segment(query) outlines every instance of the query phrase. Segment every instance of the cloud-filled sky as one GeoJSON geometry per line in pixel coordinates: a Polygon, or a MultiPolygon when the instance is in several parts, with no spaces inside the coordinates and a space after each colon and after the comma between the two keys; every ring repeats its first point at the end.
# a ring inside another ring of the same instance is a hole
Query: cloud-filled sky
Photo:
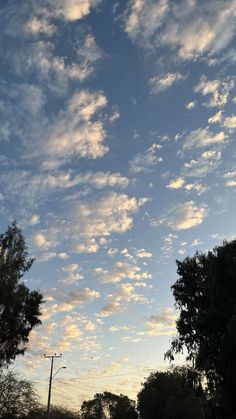
{"type": "Polygon", "coordinates": [[[234,0],[155,0],[108,1],[104,0],[21,0],[10,0],[1,4],[0,15],[1,32],[0,127],[1,232],[15,218],[22,227],[30,252],[37,259],[25,280],[30,288],[42,290],[46,301],[42,308],[42,325],[31,334],[28,353],[16,363],[17,368],[34,381],[45,403],[50,363],[42,357],[44,353],[64,353],[55,366],[68,366],[55,379],[52,401],[78,410],[82,401],[104,390],[135,396],[144,377],[153,369],[169,367],[162,358],[175,331],[176,312],[170,288],[176,279],[175,260],[194,254],[196,250],[204,251],[234,237],[236,200],[236,156],[235,137],[236,127],[235,30],[236,4],[234,0]]]}

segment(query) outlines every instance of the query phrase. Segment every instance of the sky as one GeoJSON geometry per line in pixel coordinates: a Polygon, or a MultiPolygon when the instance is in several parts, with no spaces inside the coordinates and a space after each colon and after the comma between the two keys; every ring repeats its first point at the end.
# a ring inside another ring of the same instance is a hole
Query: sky
{"type": "Polygon", "coordinates": [[[175,322],[178,315],[170,288],[177,278],[175,260],[194,255],[197,250],[204,252],[223,242],[235,238],[236,182],[236,158],[235,135],[236,128],[235,31],[236,4],[234,0],[119,0],[9,0],[0,2],[0,66],[0,184],[0,228],[3,233],[14,218],[23,231],[31,257],[36,257],[33,266],[24,279],[29,288],[41,290],[45,300],[42,309],[42,325],[32,332],[27,353],[15,362],[14,368],[26,378],[34,380],[42,402],[46,403],[50,362],[42,354],[63,353],[62,358],[55,361],[55,371],[62,366],[68,367],[59,371],[53,382],[52,403],[78,410],[82,401],[105,390],[135,398],[141,384],[151,371],[170,367],[164,356],[176,331],[175,322]]]}

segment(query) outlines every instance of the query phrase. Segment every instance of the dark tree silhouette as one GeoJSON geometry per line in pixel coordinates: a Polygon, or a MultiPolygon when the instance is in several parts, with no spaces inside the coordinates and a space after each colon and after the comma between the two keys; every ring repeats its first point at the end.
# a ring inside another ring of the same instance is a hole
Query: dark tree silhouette
{"type": "Polygon", "coordinates": [[[0,372],[0,417],[3,419],[9,419],[24,418],[28,416],[29,412],[33,410],[36,411],[38,407],[38,399],[34,390],[33,386],[31,382],[23,379],[20,379],[17,374],[11,371],[4,371],[3,368],[0,372]]]}
{"type": "Polygon", "coordinates": [[[141,419],[155,419],[159,418],[164,419],[203,419],[202,393],[201,398],[197,393],[199,382],[196,387],[188,373],[187,369],[181,368],[183,369],[174,369],[173,371],[152,373],[147,379],[138,395],[138,409],[141,419]]]}
{"type": "Polygon", "coordinates": [[[138,415],[135,409],[135,402],[131,400],[126,396],[122,395],[118,395],[108,392],[94,394],[94,399],[86,401],[84,401],[81,407],[81,419],[107,419],[105,418],[114,419],[137,419],[138,415]]]}
{"type": "Polygon", "coordinates": [[[40,305],[43,299],[41,293],[34,291],[30,291],[21,280],[25,272],[29,271],[34,260],[28,257],[27,247],[22,233],[14,221],[5,233],[0,235],[0,366],[8,364],[19,354],[24,354],[30,331],[41,322],[39,318],[40,314],[40,305]]]}
{"type": "MultiPolygon", "coordinates": [[[[50,412],[50,419],[80,419],[80,415],[66,408],[59,406],[52,406],[50,412]]],[[[22,419],[46,419],[47,415],[46,412],[46,408],[40,407],[31,410],[25,417],[19,418],[22,419]]]]}
{"type": "Polygon", "coordinates": [[[179,278],[172,287],[173,294],[176,302],[176,306],[180,311],[177,326],[178,335],[172,342],[170,350],[166,353],[166,357],[173,361],[175,354],[181,352],[186,346],[188,354],[188,359],[192,361],[195,368],[205,373],[210,394],[218,411],[214,412],[214,418],[236,418],[236,412],[236,294],[236,241],[231,242],[224,242],[222,246],[217,247],[206,254],[196,253],[194,257],[188,257],[182,262],[177,260],[177,271],[179,278]]]}

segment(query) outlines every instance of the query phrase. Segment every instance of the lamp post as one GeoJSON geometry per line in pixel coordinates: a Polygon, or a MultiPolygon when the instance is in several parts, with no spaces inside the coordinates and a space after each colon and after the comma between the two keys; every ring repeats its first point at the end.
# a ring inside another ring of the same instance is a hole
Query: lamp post
{"type": "Polygon", "coordinates": [[[51,359],[51,364],[49,382],[48,396],[47,411],[47,419],[50,419],[50,405],[51,397],[52,381],[56,375],[61,369],[65,369],[67,367],[60,367],[53,376],[53,372],[54,360],[55,358],[59,358],[63,355],[61,354],[57,355],[57,354],[52,355],[48,355],[44,354],[44,358],[48,358],[51,359]]]}

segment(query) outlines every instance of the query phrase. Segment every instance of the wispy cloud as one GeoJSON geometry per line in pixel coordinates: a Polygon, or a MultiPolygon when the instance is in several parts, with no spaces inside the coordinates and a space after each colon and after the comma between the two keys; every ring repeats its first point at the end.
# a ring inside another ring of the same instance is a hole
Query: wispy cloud
{"type": "Polygon", "coordinates": [[[221,151],[217,151],[217,150],[212,149],[201,153],[201,155],[200,156],[185,163],[184,164],[182,169],[182,173],[184,176],[197,177],[204,177],[208,174],[213,172],[221,163],[221,151]]]}
{"type": "Polygon", "coordinates": [[[190,132],[185,138],[183,145],[183,149],[199,148],[206,147],[213,145],[221,144],[227,139],[227,135],[222,131],[215,133],[211,132],[208,127],[204,128],[199,128],[190,132]]]}
{"type": "Polygon", "coordinates": [[[154,143],[152,146],[147,149],[144,153],[140,153],[135,156],[130,162],[130,168],[131,172],[136,173],[140,173],[142,172],[147,173],[153,170],[158,163],[162,162],[163,158],[157,155],[158,150],[162,147],[158,144],[154,143]]]}
{"type": "Polygon", "coordinates": [[[151,89],[151,93],[153,94],[157,94],[168,89],[174,84],[179,81],[183,80],[185,77],[179,73],[168,73],[160,77],[156,76],[157,77],[152,77],[149,82],[151,89]]]}
{"type": "Polygon", "coordinates": [[[152,225],[156,226],[164,224],[174,230],[185,230],[200,225],[204,220],[208,213],[208,208],[206,204],[202,204],[198,205],[193,201],[188,201],[188,202],[177,204],[171,207],[165,211],[163,215],[157,220],[152,223],[152,225]]]}
{"type": "Polygon", "coordinates": [[[230,79],[224,81],[216,80],[208,80],[206,76],[202,75],[199,83],[194,89],[196,93],[200,93],[204,96],[208,96],[209,97],[209,101],[207,102],[207,106],[210,107],[221,107],[225,106],[228,101],[230,91],[233,89],[234,85],[234,80],[230,79]]]}
{"type": "Polygon", "coordinates": [[[172,335],[176,333],[176,325],[177,315],[172,307],[168,307],[164,309],[160,312],[161,313],[155,315],[151,315],[148,319],[145,320],[145,324],[146,328],[145,333],[150,336],[172,335]]]}
{"type": "Polygon", "coordinates": [[[180,59],[185,60],[195,60],[200,57],[204,56],[212,56],[227,47],[232,40],[235,33],[234,17],[236,10],[235,2],[233,0],[225,2],[216,2],[211,0],[202,5],[195,1],[181,1],[177,3],[165,0],[155,1],[132,0],[128,7],[125,29],[132,41],[137,43],[148,49],[152,49],[160,47],[164,45],[175,51],[180,59]]]}

